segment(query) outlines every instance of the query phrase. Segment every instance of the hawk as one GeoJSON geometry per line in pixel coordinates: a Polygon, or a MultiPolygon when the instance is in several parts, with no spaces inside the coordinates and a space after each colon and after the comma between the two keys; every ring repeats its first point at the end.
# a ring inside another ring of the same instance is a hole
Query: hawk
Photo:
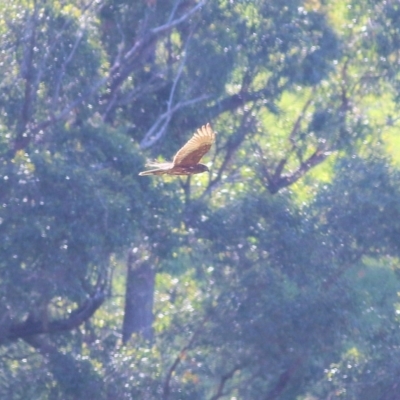
{"type": "Polygon", "coordinates": [[[152,162],[145,165],[156,169],[140,172],[139,176],[154,175],[162,175],[166,174],[171,175],[190,175],[210,171],[206,165],[199,163],[201,159],[210,149],[215,140],[215,135],[209,123],[206,125],[201,127],[193,136],[175,155],[172,162],[166,162],[162,163],[156,162],[152,162]]]}

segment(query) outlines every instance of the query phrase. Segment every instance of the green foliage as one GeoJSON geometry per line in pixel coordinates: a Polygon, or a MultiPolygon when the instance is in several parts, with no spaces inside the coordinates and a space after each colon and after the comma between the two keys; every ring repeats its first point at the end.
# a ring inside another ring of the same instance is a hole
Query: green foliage
{"type": "Polygon", "coordinates": [[[398,59],[400,7],[393,2],[274,1],[144,1],[107,0],[99,2],[28,2],[21,0],[1,5],[0,38],[0,236],[0,344],[0,397],[10,399],[221,399],[304,399],[308,398],[397,399],[398,356],[400,227],[397,114],[399,98],[398,59]],[[196,128],[210,121],[217,134],[217,142],[205,160],[212,172],[194,177],[138,177],[146,158],[170,159],[196,128]],[[155,272],[153,338],[144,339],[139,331],[122,345],[123,305],[128,299],[126,263],[128,249],[134,249],[131,275],[140,283],[142,262],[155,272]]]}

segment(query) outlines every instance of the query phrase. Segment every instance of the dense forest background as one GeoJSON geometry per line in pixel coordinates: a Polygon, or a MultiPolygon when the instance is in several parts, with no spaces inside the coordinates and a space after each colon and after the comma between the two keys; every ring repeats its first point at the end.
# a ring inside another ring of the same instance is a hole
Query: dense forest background
{"type": "Polygon", "coordinates": [[[400,400],[400,59],[400,3],[395,0],[253,0],[11,0],[0,4],[0,399],[207,399],[304,400],[331,399],[400,400]],[[204,160],[212,172],[189,177],[138,177],[147,159],[170,159],[199,126],[209,122],[217,133],[217,143],[204,160]]]}

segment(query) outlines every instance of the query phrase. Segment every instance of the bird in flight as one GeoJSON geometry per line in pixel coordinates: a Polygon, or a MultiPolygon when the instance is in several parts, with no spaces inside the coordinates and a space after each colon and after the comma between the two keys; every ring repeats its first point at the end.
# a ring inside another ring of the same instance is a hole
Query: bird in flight
{"type": "Polygon", "coordinates": [[[206,165],[199,163],[201,159],[210,149],[215,140],[215,134],[208,122],[206,125],[201,127],[193,136],[175,155],[172,162],[166,162],[162,163],[158,162],[152,162],[145,165],[154,168],[154,169],[138,173],[140,176],[153,175],[162,175],[166,174],[171,175],[190,175],[210,171],[206,165]]]}

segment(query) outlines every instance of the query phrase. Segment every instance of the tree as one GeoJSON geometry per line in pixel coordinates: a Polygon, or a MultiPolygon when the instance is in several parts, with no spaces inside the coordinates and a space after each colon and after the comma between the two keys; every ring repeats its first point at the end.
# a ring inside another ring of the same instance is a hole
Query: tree
{"type": "Polygon", "coordinates": [[[225,397],[279,399],[313,396],[323,398],[345,392],[354,398],[394,398],[397,338],[398,191],[396,166],[387,156],[386,135],[395,129],[397,100],[397,5],[390,2],[352,3],[347,6],[333,2],[205,1],[183,0],[130,2],[109,0],[101,2],[16,2],[0,6],[4,17],[0,23],[2,56],[0,116],[1,189],[0,228],[2,234],[0,291],[3,304],[0,338],[6,357],[2,358],[0,393],[6,398],[159,398],[216,399],[225,397]],[[146,157],[170,157],[198,127],[209,121],[219,135],[211,157],[212,173],[184,179],[153,180],[137,177],[146,157]],[[37,385],[22,385],[39,370],[43,372],[37,385]],[[375,282],[392,281],[383,294],[375,282]],[[368,370],[385,377],[370,383],[368,370]]]}

